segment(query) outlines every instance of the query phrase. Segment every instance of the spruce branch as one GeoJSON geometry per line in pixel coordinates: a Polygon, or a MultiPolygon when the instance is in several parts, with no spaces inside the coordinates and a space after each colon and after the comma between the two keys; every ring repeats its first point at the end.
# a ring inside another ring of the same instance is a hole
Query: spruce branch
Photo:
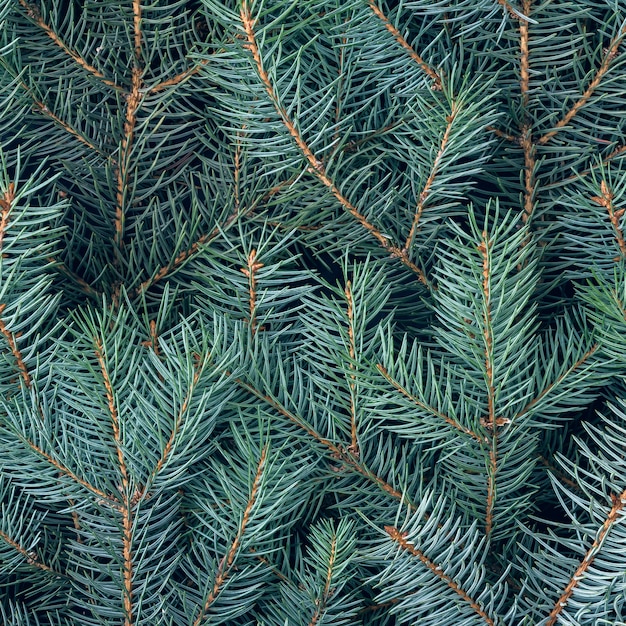
{"type": "Polygon", "coordinates": [[[556,124],[552,130],[543,134],[536,142],[541,145],[548,143],[552,138],[558,134],[559,130],[567,126],[575,116],[588,102],[610,69],[612,63],[618,54],[621,45],[626,34],[626,26],[619,31],[619,32],[611,41],[608,46],[603,52],[603,58],[600,65],[585,91],[561,119],[556,124]]]}
{"type": "Polygon", "coordinates": [[[411,555],[416,557],[437,577],[441,580],[455,593],[464,601],[469,604],[470,608],[490,626],[494,626],[494,621],[469,594],[465,591],[449,576],[444,572],[441,566],[431,560],[420,550],[414,546],[412,542],[407,539],[407,532],[402,532],[392,526],[385,526],[385,531],[394,542],[398,544],[400,548],[404,550],[411,555]]]}
{"type": "Polygon", "coordinates": [[[439,92],[442,88],[441,79],[437,72],[430,66],[423,59],[406,40],[399,31],[389,20],[382,10],[378,6],[374,0],[369,0],[368,5],[372,12],[379,18],[386,28],[393,36],[395,40],[399,43],[402,48],[407,51],[412,60],[418,64],[421,68],[433,81],[431,89],[439,92]]]}
{"type": "Polygon", "coordinates": [[[216,573],[213,586],[192,626],[200,626],[206,619],[211,608],[221,591],[233,567],[243,536],[246,531],[252,510],[257,503],[258,494],[261,484],[265,467],[268,449],[267,444],[262,450],[258,462],[256,471],[245,508],[235,536],[231,543],[227,553],[221,559],[216,573]]]}
{"type": "Polygon", "coordinates": [[[38,7],[24,0],[19,0],[20,5],[24,8],[28,17],[36,23],[38,27],[42,29],[55,45],[59,47],[73,62],[84,70],[89,74],[99,80],[105,85],[119,91],[124,91],[124,88],[113,81],[106,78],[105,75],[87,61],[78,53],[67,46],[67,45],[54,30],[42,17],[38,7]]]}
{"type": "Polygon", "coordinates": [[[378,241],[382,248],[389,252],[391,256],[397,258],[417,275],[419,281],[428,287],[428,282],[425,275],[421,269],[411,261],[407,252],[390,242],[389,238],[367,219],[349,199],[345,197],[337,186],[328,175],[322,161],[317,157],[301,135],[285,109],[282,105],[268,74],[264,68],[255,33],[255,19],[246,0],[241,3],[240,17],[242,26],[246,36],[247,42],[244,46],[251,54],[259,77],[271,102],[289,134],[293,139],[308,164],[307,171],[318,179],[332,194],[343,208],[358,221],[358,223],[378,241]]]}

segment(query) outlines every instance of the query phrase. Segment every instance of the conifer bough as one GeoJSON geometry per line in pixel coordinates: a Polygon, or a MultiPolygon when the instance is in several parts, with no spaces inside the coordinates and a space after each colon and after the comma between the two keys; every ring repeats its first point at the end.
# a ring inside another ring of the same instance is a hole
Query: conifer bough
{"type": "Polygon", "coordinates": [[[594,1],[272,0],[153,0],[4,0],[0,9],[0,620],[10,626],[392,625],[593,626],[626,624],[626,356],[626,217],[626,4],[594,1]]]}

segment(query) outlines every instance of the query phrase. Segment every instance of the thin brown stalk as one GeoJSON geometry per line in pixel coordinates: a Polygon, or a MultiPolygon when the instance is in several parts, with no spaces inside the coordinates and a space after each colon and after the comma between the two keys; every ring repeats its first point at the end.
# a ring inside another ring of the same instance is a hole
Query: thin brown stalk
{"type": "Polygon", "coordinates": [[[542,145],[549,141],[564,127],[568,125],[575,116],[587,103],[609,70],[612,62],[618,54],[618,50],[626,33],[626,29],[622,29],[605,50],[601,64],[586,90],[555,126],[553,130],[546,133],[539,138],[538,143],[542,145]]]}
{"type": "Polygon", "coordinates": [[[257,287],[257,282],[256,273],[265,265],[257,260],[256,251],[254,248],[249,254],[247,260],[247,266],[239,269],[248,280],[249,286],[249,309],[250,313],[248,322],[252,335],[256,334],[257,329],[256,325],[257,295],[256,291],[257,287]]]}
{"type": "Polygon", "coordinates": [[[354,362],[356,357],[356,347],[354,325],[355,306],[353,298],[351,281],[348,280],[344,290],[347,306],[348,334],[350,363],[349,367],[351,371],[349,384],[350,396],[351,443],[348,449],[355,457],[359,458],[359,451],[357,431],[356,388],[356,376],[354,372],[355,368],[354,362]]]}
{"type": "Polygon", "coordinates": [[[69,48],[54,31],[43,19],[38,7],[29,3],[24,0],[19,0],[22,7],[26,10],[27,14],[65,54],[69,57],[79,66],[87,72],[97,78],[104,84],[118,91],[124,91],[124,88],[116,84],[115,82],[108,79],[96,68],[90,64],[80,55],[75,51],[69,48]]]}
{"type": "Polygon", "coordinates": [[[389,374],[385,367],[377,363],[377,368],[383,376],[397,391],[424,411],[441,419],[451,426],[455,429],[467,435],[476,441],[481,444],[485,442],[484,438],[477,434],[472,430],[465,427],[452,418],[433,407],[421,401],[413,395],[389,374]]]}
{"type": "Polygon", "coordinates": [[[268,450],[266,446],[261,453],[256,473],[244,512],[236,535],[227,553],[220,562],[215,578],[213,587],[192,626],[199,626],[207,616],[208,612],[220,593],[232,570],[234,565],[236,555],[249,522],[252,510],[257,501],[259,491],[263,475],[263,471],[265,467],[268,450]]]}
{"type": "Polygon", "coordinates": [[[152,94],[177,85],[194,75],[198,74],[202,67],[208,64],[209,60],[208,59],[204,59],[194,66],[169,79],[163,81],[152,87],[148,90],[148,93],[152,94]]]}
{"type": "Polygon", "coordinates": [[[384,234],[361,213],[340,190],[328,176],[322,161],[318,159],[305,141],[281,104],[269,76],[265,70],[262,62],[254,28],[256,22],[252,17],[247,0],[243,0],[240,13],[241,21],[246,34],[247,42],[244,46],[252,55],[258,74],[271,101],[283,124],[308,163],[307,171],[318,179],[332,194],[343,208],[359,222],[379,243],[392,257],[400,259],[402,263],[417,275],[419,281],[428,286],[428,282],[422,270],[413,263],[406,251],[393,244],[388,236],[384,234]]]}
{"type": "Polygon", "coordinates": [[[392,540],[398,544],[403,550],[416,557],[438,578],[441,580],[464,601],[469,604],[473,611],[479,616],[490,626],[495,626],[494,621],[474,599],[449,576],[445,574],[442,567],[427,557],[424,552],[414,546],[413,543],[406,539],[406,534],[401,532],[396,528],[392,526],[385,526],[385,530],[392,540]]]}
{"type": "Polygon", "coordinates": [[[405,39],[397,28],[392,24],[384,13],[376,4],[374,0],[370,0],[368,4],[373,13],[381,20],[387,30],[392,34],[394,38],[399,44],[420,67],[433,81],[432,90],[442,90],[441,78],[433,68],[429,65],[424,60],[405,39]]]}
{"type": "Polygon", "coordinates": [[[554,626],[563,610],[567,606],[568,602],[577,586],[584,580],[584,575],[593,563],[596,555],[600,548],[604,539],[614,524],[618,522],[619,514],[623,507],[626,499],[626,490],[618,496],[611,494],[611,498],[613,504],[596,538],[581,561],[580,564],[570,579],[568,584],[551,611],[546,622],[546,626],[554,626]]]}
{"type": "Polygon", "coordinates": [[[567,377],[587,361],[598,349],[598,344],[594,344],[588,351],[560,376],[556,380],[551,383],[534,398],[520,411],[516,415],[514,419],[517,419],[525,414],[530,410],[558,385],[567,377]]]}
{"type": "Polygon", "coordinates": [[[133,610],[133,558],[132,547],[133,533],[132,498],[130,492],[130,482],[123,447],[116,402],[102,343],[99,338],[94,338],[94,347],[104,384],[118,462],[121,482],[119,489],[122,499],[121,511],[122,521],[123,578],[124,582],[123,602],[125,615],[124,626],[132,626],[134,621],[133,610]]]}
{"type": "MultiPolygon", "coordinates": [[[[29,388],[32,386],[32,381],[27,367],[24,361],[23,355],[17,346],[16,339],[16,334],[10,331],[7,327],[4,320],[0,318],[0,332],[5,338],[8,344],[14,359],[26,386],[29,388]]],[[[4,311],[7,304],[3,303],[0,306],[0,316],[4,311]]]]}
{"type": "Polygon", "coordinates": [[[515,143],[519,143],[519,138],[493,126],[487,126],[485,129],[493,133],[498,137],[510,142],[515,143]]]}
{"type": "Polygon", "coordinates": [[[393,488],[390,484],[370,470],[367,466],[348,451],[324,437],[303,420],[291,412],[275,399],[263,393],[240,379],[236,379],[237,383],[255,397],[267,403],[280,414],[303,430],[314,440],[326,448],[337,461],[341,462],[344,466],[365,477],[381,489],[396,499],[404,503],[412,510],[416,510],[416,506],[408,499],[406,495],[393,488]]]}
{"type": "Polygon", "coordinates": [[[597,204],[604,207],[607,211],[614,232],[614,236],[621,254],[614,259],[616,262],[625,257],[626,257],[626,244],[623,230],[620,223],[626,209],[622,208],[616,210],[613,203],[614,195],[604,180],[601,180],[601,196],[592,196],[591,200],[597,204]]]}
{"type": "Polygon", "coordinates": [[[56,577],[66,577],[63,575],[44,563],[37,555],[34,551],[29,551],[18,542],[11,538],[8,534],[1,530],[0,531],[0,538],[23,557],[28,564],[56,577]]]}
{"type": "Polygon", "coordinates": [[[417,231],[421,217],[433,183],[438,172],[439,167],[449,141],[451,129],[458,112],[456,102],[452,102],[450,114],[446,118],[446,127],[439,148],[432,165],[430,173],[419,196],[417,206],[409,233],[404,244],[403,250],[408,251],[413,241],[417,231]]]}
{"type": "Polygon", "coordinates": [[[317,606],[313,615],[309,623],[309,626],[316,626],[321,618],[329,598],[332,594],[331,586],[336,556],[337,546],[336,536],[333,536],[332,540],[331,549],[325,582],[324,588],[322,593],[322,597],[316,602],[317,606]]]}
{"type": "Polygon", "coordinates": [[[483,321],[484,325],[483,333],[485,345],[485,371],[487,387],[487,394],[488,414],[484,421],[485,428],[491,435],[491,447],[489,457],[489,465],[488,474],[485,533],[489,538],[493,525],[493,513],[495,506],[497,459],[497,429],[501,421],[496,417],[494,375],[491,300],[490,285],[491,275],[489,250],[491,245],[487,232],[483,231],[482,240],[477,249],[482,257],[482,286],[485,309],[483,321]]]}

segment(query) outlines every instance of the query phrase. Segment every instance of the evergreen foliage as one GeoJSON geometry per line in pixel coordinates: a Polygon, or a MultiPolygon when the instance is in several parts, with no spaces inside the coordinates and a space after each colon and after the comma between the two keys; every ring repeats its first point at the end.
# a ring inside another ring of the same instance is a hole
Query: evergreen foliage
{"type": "Polygon", "coordinates": [[[6,626],[408,625],[626,625],[626,237],[626,4],[620,0],[305,0],[2,0],[0,9],[0,618],[6,626]]]}

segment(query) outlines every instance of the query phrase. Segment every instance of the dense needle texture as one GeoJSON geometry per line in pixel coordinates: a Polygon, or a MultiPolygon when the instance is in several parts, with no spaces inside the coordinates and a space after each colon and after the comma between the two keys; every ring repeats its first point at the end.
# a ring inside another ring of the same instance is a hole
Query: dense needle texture
{"type": "Polygon", "coordinates": [[[7,626],[611,626],[626,624],[626,21],[626,4],[620,0],[1,0],[0,5],[0,622],[7,626]]]}

